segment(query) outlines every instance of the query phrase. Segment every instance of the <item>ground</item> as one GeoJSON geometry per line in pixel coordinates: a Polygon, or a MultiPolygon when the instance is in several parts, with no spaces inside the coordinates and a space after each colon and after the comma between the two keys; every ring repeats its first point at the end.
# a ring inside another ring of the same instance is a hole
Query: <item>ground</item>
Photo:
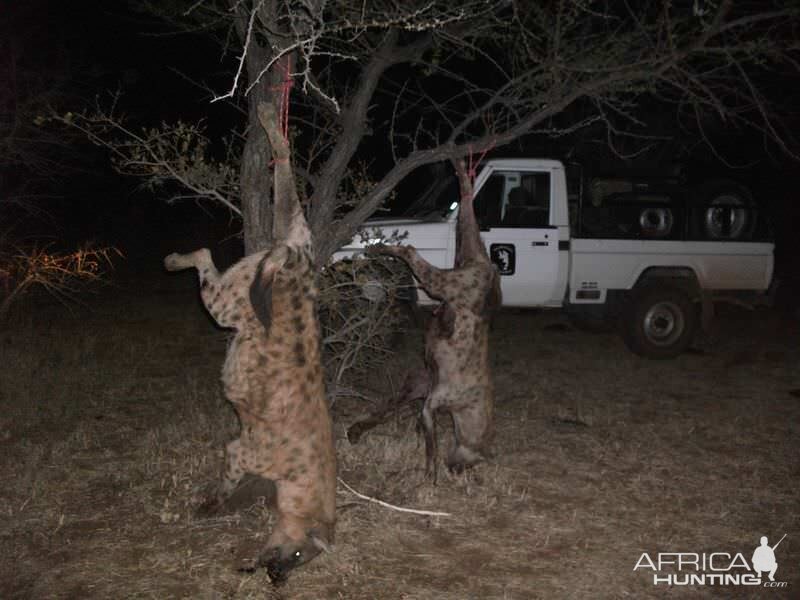
{"type": "MultiPolygon", "coordinates": [[[[697,349],[672,361],[647,361],[630,354],[615,335],[577,332],[556,312],[501,312],[491,333],[497,407],[495,458],[462,476],[444,474],[435,488],[424,479],[424,449],[411,421],[392,422],[369,432],[359,446],[348,445],[343,431],[366,407],[363,401],[338,399],[334,408],[341,479],[360,492],[403,507],[451,513],[447,518],[403,513],[361,500],[340,487],[335,549],[294,573],[285,587],[273,591],[265,573],[243,574],[232,570],[240,544],[266,540],[270,525],[269,511],[260,500],[219,519],[198,520],[191,507],[218,476],[225,442],[235,436],[235,416],[222,397],[218,381],[227,334],[213,327],[199,306],[194,278],[154,273],[122,282],[70,313],[58,305],[23,306],[0,335],[0,598],[103,598],[464,599],[724,597],[797,598],[800,584],[800,462],[796,459],[800,432],[800,319],[794,308],[722,311],[714,332],[698,341],[697,349]],[[773,543],[788,534],[776,551],[779,581],[787,588],[700,587],[672,589],[652,585],[652,572],[633,569],[644,552],[740,552],[749,561],[763,534],[773,543]]],[[[412,330],[398,349],[396,365],[370,380],[369,395],[387,394],[407,366],[419,363],[421,333],[412,330]]]]}

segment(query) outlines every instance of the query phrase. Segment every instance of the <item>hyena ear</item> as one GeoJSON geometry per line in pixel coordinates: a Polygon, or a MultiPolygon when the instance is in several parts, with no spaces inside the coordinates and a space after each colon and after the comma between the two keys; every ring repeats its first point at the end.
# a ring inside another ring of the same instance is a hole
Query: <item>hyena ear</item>
{"type": "Polygon", "coordinates": [[[258,319],[267,330],[270,326],[271,320],[272,294],[271,282],[264,282],[260,277],[256,277],[250,287],[249,295],[252,307],[258,319]]]}
{"type": "Polygon", "coordinates": [[[311,529],[308,535],[309,538],[312,543],[318,550],[323,551],[329,553],[333,551],[332,546],[324,536],[316,529],[311,529]]]}
{"type": "Polygon", "coordinates": [[[272,301],[272,284],[274,276],[284,265],[288,257],[288,249],[284,246],[280,246],[265,254],[256,269],[256,273],[249,291],[250,302],[257,317],[264,327],[268,329],[271,323],[272,301]]]}

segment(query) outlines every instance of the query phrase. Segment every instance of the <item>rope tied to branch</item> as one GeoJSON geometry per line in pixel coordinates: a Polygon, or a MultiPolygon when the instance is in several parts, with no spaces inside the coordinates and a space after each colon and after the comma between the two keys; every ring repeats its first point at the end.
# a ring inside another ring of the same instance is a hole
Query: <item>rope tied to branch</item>
{"type": "MultiPolygon", "coordinates": [[[[495,145],[493,141],[480,152],[476,160],[472,145],[468,145],[468,149],[466,171],[467,177],[470,183],[470,194],[474,187],[475,182],[477,175],[477,171],[480,164],[483,160],[488,152],[494,148],[495,145]]],[[[462,198],[467,200],[472,199],[469,197],[462,196],[462,198]]]]}

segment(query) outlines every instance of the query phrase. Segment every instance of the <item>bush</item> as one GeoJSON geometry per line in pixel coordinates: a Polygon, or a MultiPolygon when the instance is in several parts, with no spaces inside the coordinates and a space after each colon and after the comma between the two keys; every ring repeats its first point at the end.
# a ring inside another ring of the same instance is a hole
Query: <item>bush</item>
{"type": "Polygon", "coordinates": [[[333,391],[340,387],[346,375],[352,376],[362,374],[384,363],[392,354],[392,339],[406,324],[417,295],[410,272],[403,262],[384,257],[373,258],[355,258],[334,263],[323,270],[320,283],[319,309],[326,370],[333,391]]]}

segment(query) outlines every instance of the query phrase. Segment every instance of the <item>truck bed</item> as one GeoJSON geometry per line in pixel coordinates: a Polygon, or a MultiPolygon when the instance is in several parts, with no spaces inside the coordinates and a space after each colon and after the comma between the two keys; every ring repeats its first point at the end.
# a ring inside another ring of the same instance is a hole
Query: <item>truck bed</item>
{"type": "Polygon", "coordinates": [[[570,286],[572,290],[596,287],[607,289],[630,289],[646,269],[660,266],[689,268],[696,274],[702,289],[719,290],[745,290],[764,291],[769,287],[773,272],[773,254],[774,244],[763,242],[739,242],[677,241],[585,239],[572,239],[570,286]]]}

